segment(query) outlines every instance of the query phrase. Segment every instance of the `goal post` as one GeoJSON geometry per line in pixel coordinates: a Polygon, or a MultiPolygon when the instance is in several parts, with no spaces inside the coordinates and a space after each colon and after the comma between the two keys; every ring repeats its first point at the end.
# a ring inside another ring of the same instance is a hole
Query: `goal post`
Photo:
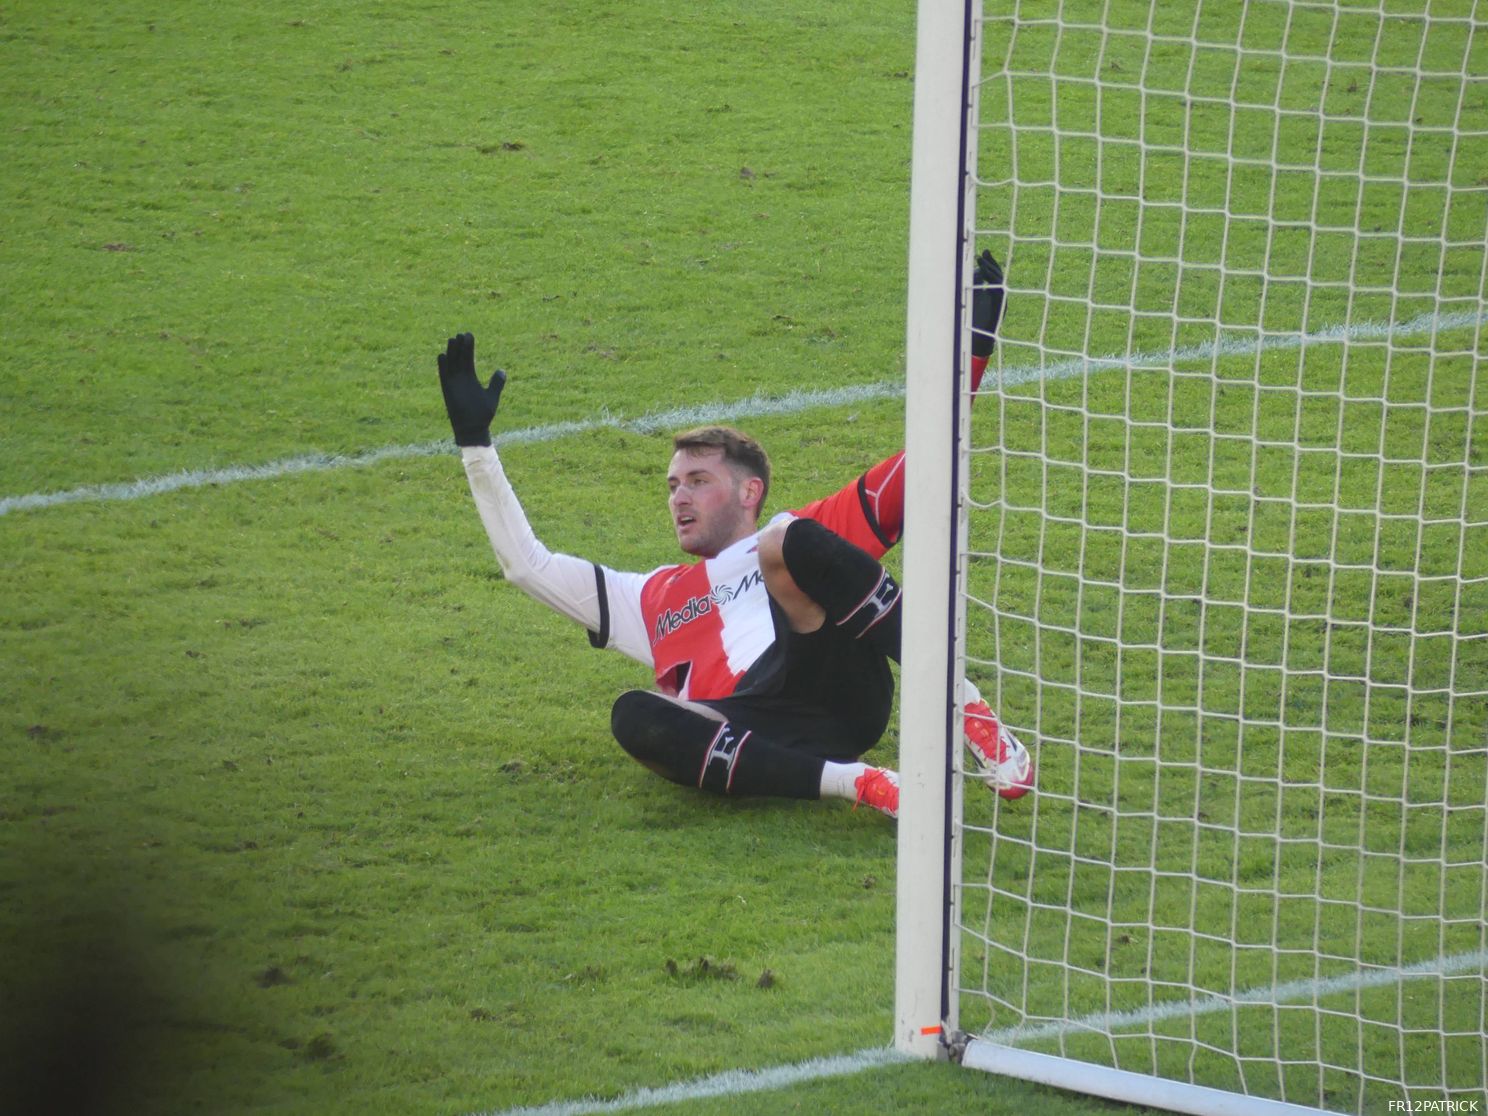
{"type": "Polygon", "coordinates": [[[943,1051],[945,1034],[956,1026],[951,992],[956,941],[946,915],[955,885],[958,859],[952,826],[959,787],[952,774],[958,727],[955,717],[963,652],[960,640],[965,611],[958,568],[964,548],[964,484],[966,401],[960,389],[967,355],[961,322],[970,255],[976,130],[969,107],[977,85],[975,32],[980,22],[980,0],[921,0],[918,11],[912,154],[906,362],[906,484],[904,581],[917,588],[905,596],[903,627],[900,770],[901,808],[897,840],[895,1046],[903,1052],[930,1057],[943,1051]]]}
{"type": "Polygon", "coordinates": [[[917,41],[907,348],[905,597],[895,1046],[1116,1099],[1194,1112],[1386,1111],[1389,1101],[1488,1111],[1488,304],[1488,5],[1479,0],[921,0],[917,41]],[[964,675],[1035,754],[1038,789],[1021,800],[1001,801],[963,771],[958,716],[964,675]],[[977,397],[966,386],[971,260],[986,248],[1005,264],[1009,309],[977,397]]]}

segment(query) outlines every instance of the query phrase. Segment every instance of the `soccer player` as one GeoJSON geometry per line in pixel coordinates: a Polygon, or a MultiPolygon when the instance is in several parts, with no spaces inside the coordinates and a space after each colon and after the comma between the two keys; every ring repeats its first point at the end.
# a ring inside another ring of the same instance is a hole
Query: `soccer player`
{"type": "MultiPolygon", "coordinates": [[[[588,628],[591,645],[616,649],[653,669],[657,689],[623,692],[612,706],[612,733],[628,754],[669,780],[717,794],[849,799],[897,817],[899,792],[896,772],[860,760],[887,728],[894,686],[888,662],[900,658],[900,589],[878,560],[901,536],[904,500],[903,452],[887,458],[836,493],[759,524],[771,479],[769,458],[754,439],[728,427],[703,427],[676,435],[666,479],[676,541],[695,560],[636,574],[549,550],[537,539],[491,445],[489,430],[506,378],[499,370],[484,387],[476,375],[472,334],[450,338],[437,362],[443,395],[480,517],[506,578],[538,601],[588,628]]],[[[1032,759],[972,690],[965,721],[966,743],[987,784],[1009,798],[1024,794],[1033,782],[1032,759]]],[[[979,260],[973,308],[973,391],[990,356],[1003,301],[1002,274],[989,252],[979,260]]]]}

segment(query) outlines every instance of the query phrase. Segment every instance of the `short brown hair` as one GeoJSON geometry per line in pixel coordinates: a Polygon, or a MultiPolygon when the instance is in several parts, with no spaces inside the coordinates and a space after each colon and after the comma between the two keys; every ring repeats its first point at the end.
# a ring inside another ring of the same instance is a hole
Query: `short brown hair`
{"type": "Polygon", "coordinates": [[[762,447],[754,438],[731,427],[719,426],[704,426],[677,433],[673,439],[674,451],[722,450],[723,462],[739,474],[760,479],[763,485],[760,503],[761,509],[768,494],[771,476],[770,460],[762,447]]]}

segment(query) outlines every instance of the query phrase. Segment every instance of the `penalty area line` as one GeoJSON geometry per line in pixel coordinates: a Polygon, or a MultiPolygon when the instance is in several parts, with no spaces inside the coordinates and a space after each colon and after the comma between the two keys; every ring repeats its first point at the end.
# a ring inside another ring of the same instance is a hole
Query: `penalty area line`
{"type": "Polygon", "coordinates": [[[596,1116],[697,1100],[744,1095],[832,1078],[854,1075],[868,1070],[922,1060],[891,1048],[870,1048],[850,1054],[823,1058],[760,1070],[736,1070],[661,1087],[642,1088],[608,1100],[588,1098],[513,1109],[485,1111],[477,1116],[596,1116]]]}
{"type": "MultiPolygon", "coordinates": [[[[384,447],[356,454],[309,454],[259,464],[184,471],[127,482],[85,485],[64,490],[0,497],[0,516],[19,511],[39,510],[72,503],[129,501],[182,490],[369,466],[388,461],[451,455],[457,452],[449,437],[432,442],[384,447]]],[[[650,435],[690,426],[797,413],[807,410],[902,398],[904,385],[886,382],[813,391],[793,391],[781,396],[756,396],[728,403],[673,408],[628,418],[604,414],[592,419],[543,425],[492,434],[495,448],[546,442],[608,428],[650,435]]]]}
{"type": "MultiPolygon", "coordinates": [[[[1175,365],[1329,344],[1398,340],[1488,324],[1488,312],[1460,311],[1421,315],[1400,323],[1369,321],[1306,332],[1223,337],[1214,342],[1166,350],[1000,366],[988,376],[1005,387],[1083,377],[1125,367],[1137,372],[1160,372],[1175,365]]],[[[259,464],[184,471],[127,482],[83,485],[63,490],[0,497],[0,515],[82,502],[122,502],[188,489],[374,465],[386,461],[438,456],[454,452],[448,438],[432,442],[384,447],[356,454],[309,454],[259,464]]],[[[492,441],[497,447],[545,442],[602,429],[615,429],[650,435],[688,426],[798,413],[808,410],[901,398],[905,392],[902,382],[882,382],[813,391],[798,390],[779,396],[756,396],[732,402],[673,408],[626,419],[605,413],[592,419],[538,426],[496,434],[492,441]]]]}

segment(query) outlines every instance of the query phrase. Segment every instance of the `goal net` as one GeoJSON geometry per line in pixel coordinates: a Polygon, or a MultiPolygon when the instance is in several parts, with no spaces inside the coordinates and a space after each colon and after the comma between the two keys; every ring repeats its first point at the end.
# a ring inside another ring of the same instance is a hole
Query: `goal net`
{"type": "MultiPolygon", "coordinates": [[[[943,713],[925,729],[907,644],[903,765],[913,774],[925,749],[949,771],[942,842],[909,819],[910,843],[939,849],[947,932],[899,950],[940,949],[942,1043],[970,1064],[1189,1111],[1221,1111],[1224,1094],[1339,1111],[1386,1111],[1390,1101],[1488,1103],[1488,375],[1488,6],[1472,0],[1248,0],[987,0],[965,5],[962,43],[945,57],[962,74],[961,164],[937,236],[954,239],[964,321],[973,255],[987,248],[1006,265],[1008,312],[979,396],[950,399],[963,436],[945,462],[952,561],[906,569],[907,601],[955,593],[945,630],[952,679],[962,670],[1037,757],[1037,792],[1005,802],[963,775],[947,720],[955,682],[922,699],[943,713]]],[[[910,462],[946,441],[916,430],[916,393],[948,392],[917,368],[911,292],[910,462]]],[[[930,873],[901,843],[901,877],[930,873]]],[[[935,794],[907,790],[906,812],[935,794]]],[[[918,134],[915,190],[924,201],[918,134]]]]}

